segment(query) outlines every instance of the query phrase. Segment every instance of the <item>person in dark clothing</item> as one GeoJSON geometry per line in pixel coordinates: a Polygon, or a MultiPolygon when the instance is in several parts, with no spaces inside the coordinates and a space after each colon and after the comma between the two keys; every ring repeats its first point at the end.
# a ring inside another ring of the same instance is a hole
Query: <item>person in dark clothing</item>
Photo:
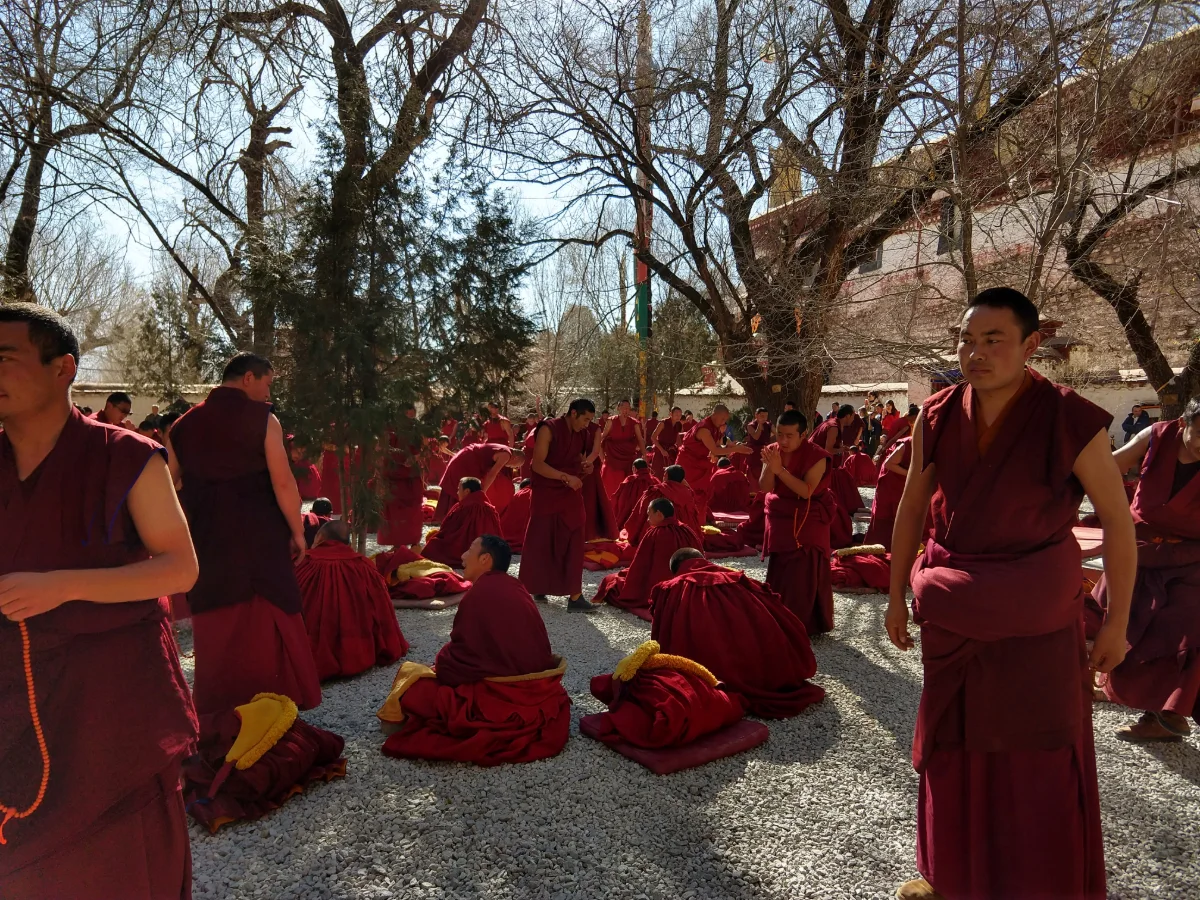
{"type": "Polygon", "coordinates": [[[1138,405],[1134,405],[1131,412],[1123,422],[1124,439],[1123,443],[1127,443],[1143,430],[1151,426],[1152,422],[1147,411],[1138,405]]]}

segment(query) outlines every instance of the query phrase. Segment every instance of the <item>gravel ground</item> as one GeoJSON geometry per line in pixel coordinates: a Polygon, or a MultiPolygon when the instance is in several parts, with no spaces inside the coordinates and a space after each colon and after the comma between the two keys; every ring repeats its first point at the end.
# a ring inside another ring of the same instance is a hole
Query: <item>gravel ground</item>
{"type": "MultiPolygon", "coordinates": [[[[883,631],[884,597],[876,594],[836,596],[837,629],[813,641],[826,700],[797,718],[769,723],[771,739],[755,750],[690,771],[660,778],[574,731],[565,751],[549,761],[496,768],[390,760],[379,752],[382,739],[374,713],[386,695],[394,670],[386,667],[324,687],[324,703],[303,718],[346,737],[346,779],[315,787],[259,822],[226,827],[216,836],[191,828],[197,898],[578,898],[790,900],[794,898],[890,898],[896,884],[913,876],[916,779],[908,758],[920,687],[919,657],[892,649],[883,631]]],[[[1126,745],[1111,735],[1131,718],[1129,711],[1105,704],[1095,708],[1110,898],[1195,898],[1200,865],[1200,741],[1145,747],[1126,745]]],[[[565,681],[576,719],[604,708],[588,694],[589,676],[607,671],[649,635],[649,624],[608,607],[593,617],[567,613],[561,600],[541,608],[555,650],[569,660],[565,681]]],[[[429,662],[448,637],[455,610],[397,612],[401,628],[412,645],[408,659],[429,662]]],[[[766,565],[752,558],[726,561],[761,579],[766,565]]],[[[180,630],[185,667],[191,675],[190,630],[180,630]]],[[[601,574],[585,573],[585,584],[592,593],[601,574]]]]}

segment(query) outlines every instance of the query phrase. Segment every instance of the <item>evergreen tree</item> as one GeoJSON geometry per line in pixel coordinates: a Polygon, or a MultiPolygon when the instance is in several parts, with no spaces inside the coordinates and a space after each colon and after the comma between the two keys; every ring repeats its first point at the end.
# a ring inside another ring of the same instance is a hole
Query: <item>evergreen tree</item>
{"type": "Polygon", "coordinates": [[[152,290],[149,304],[140,312],[132,333],[126,339],[120,359],[125,378],[134,392],[157,398],[160,402],[169,403],[181,398],[185,386],[211,383],[219,378],[224,362],[233,352],[208,308],[188,301],[170,287],[159,285],[152,290]]]}

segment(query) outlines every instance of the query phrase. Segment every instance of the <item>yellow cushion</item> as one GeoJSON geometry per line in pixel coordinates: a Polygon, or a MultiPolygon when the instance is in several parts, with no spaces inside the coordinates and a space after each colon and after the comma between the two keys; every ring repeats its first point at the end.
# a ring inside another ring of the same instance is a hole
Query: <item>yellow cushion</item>
{"type": "Polygon", "coordinates": [[[236,769],[244,770],[256,763],[268,750],[272,748],[294,723],[298,715],[298,708],[291,699],[283,695],[268,693],[259,693],[247,704],[236,707],[241,723],[237,738],[225,758],[226,762],[236,762],[236,769]]]}

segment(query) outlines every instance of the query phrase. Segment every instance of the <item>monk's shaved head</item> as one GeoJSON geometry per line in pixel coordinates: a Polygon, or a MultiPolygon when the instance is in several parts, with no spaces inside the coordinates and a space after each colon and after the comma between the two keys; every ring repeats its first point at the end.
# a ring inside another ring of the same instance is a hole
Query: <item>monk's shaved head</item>
{"type": "Polygon", "coordinates": [[[641,470],[647,469],[648,465],[645,459],[641,458],[638,458],[633,461],[632,465],[634,469],[641,470]]]}
{"type": "Polygon", "coordinates": [[[994,309],[1006,309],[1012,312],[1020,327],[1022,340],[1040,329],[1040,318],[1038,309],[1026,295],[1016,289],[1008,287],[993,287],[980,292],[968,305],[968,310],[978,307],[988,307],[994,309]]]}
{"type": "Polygon", "coordinates": [[[251,374],[257,378],[261,378],[274,371],[269,359],[250,352],[241,352],[232,357],[223,369],[222,382],[240,381],[246,374],[251,374]]]}
{"type": "Polygon", "coordinates": [[[319,516],[331,516],[333,513],[333,507],[331,502],[328,498],[320,497],[313,501],[311,512],[319,516]]]}
{"type": "Polygon", "coordinates": [[[471,493],[482,490],[482,483],[480,479],[472,476],[460,478],[458,486],[460,491],[464,491],[471,493]]]}
{"type": "Polygon", "coordinates": [[[727,457],[720,457],[717,462],[717,468],[720,469],[728,468],[732,466],[731,460],[727,457]]]}
{"type": "Polygon", "coordinates": [[[685,479],[685,471],[683,467],[679,465],[672,465],[665,468],[665,473],[666,480],[677,483],[682,483],[685,479]]]}
{"type": "Polygon", "coordinates": [[[652,501],[649,505],[649,510],[657,512],[665,518],[670,518],[675,515],[675,509],[673,503],[668,499],[663,496],[652,501]]]}
{"type": "Polygon", "coordinates": [[[81,355],[79,342],[73,331],[64,318],[50,309],[31,303],[14,303],[0,306],[0,323],[23,323],[27,326],[29,340],[38,350],[42,365],[48,365],[52,360],[70,355],[77,363],[81,355]]]}
{"type": "Polygon", "coordinates": [[[313,543],[314,547],[327,542],[336,542],[349,545],[350,541],[350,529],[348,523],[344,520],[325,522],[317,531],[313,543]]]}
{"type": "Polygon", "coordinates": [[[683,562],[692,559],[703,559],[703,553],[697,549],[692,547],[685,547],[676,551],[672,556],[669,563],[672,574],[677,574],[683,562]]]}

